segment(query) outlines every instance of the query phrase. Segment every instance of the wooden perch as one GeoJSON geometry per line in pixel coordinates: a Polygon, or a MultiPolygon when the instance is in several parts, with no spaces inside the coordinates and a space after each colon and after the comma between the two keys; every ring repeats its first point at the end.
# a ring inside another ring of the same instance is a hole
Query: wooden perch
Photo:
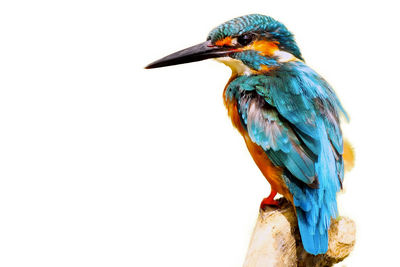
{"type": "Polygon", "coordinates": [[[328,252],[324,255],[319,255],[315,256],[307,253],[302,246],[295,213],[291,204],[286,199],[280,199],[281,204],[280,207],[269,207],[264,211],[260,211],[251,239],[244,265],[244,267],[277,267],[302,266],[306,267],[311,266],[332,266],[346,258],[352,250],[355,244],[355,234],[356,230],[355,223],[350,219],[346,217],[341,217],[336,220],[332,220],[329,232],[329,245],[328,252]]]}

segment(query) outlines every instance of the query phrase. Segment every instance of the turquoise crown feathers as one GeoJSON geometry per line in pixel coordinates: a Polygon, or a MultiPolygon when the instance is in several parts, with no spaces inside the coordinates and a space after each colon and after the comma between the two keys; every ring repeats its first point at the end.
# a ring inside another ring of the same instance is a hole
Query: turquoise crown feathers
{"type": "Polygon", "coordinates": [[[294,35],[280,22],[268,16],[257,14],[250,14],[230,20],[213,29],[208,35],[207,40],[209,40],[213,43],[228,36],[238,36],[248,32],[256,33],[264,36],[273,41],[277,41],[279,49],[290,53],[299,59],[303,60],[301,53],[294,39],[294,35]]]}

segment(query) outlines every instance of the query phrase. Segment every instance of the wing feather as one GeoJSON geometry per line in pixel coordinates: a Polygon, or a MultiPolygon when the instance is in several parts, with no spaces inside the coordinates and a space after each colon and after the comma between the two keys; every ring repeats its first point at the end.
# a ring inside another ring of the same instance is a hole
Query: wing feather
{"type": "Polygon", "coordinates": [[[261,146],[273,164],[284,168],[282,178],[292,195],[297,215],[300,232],[304,246],[309,253],[316,254],[325,253],[328,248],[328,231],[331,218],[337,218],[336,194],[340,189],[344,174],[343,157],[343,141],[339,121],[339,114],[342,113],[347,117],[340,103],[331,87],[316,73],[301,62],[291,62],[283,65],[277,70],[266,75],[241,76],[232,81],[226,91],[226,98],[230,101],[237,101],[241,122],[248,133],[253,142],[261,146]]]}
{"type": "Polygon", "coordinates": [[[253,141],[261,146],[276,165],[283,166],[289,169],[295,177],[308,184],[315,182],[315,165],[321,153],[321,134],[320,127],[324,128],[332,147],[336,162],[336,172],[341,182],[343,178],[343,141],[339,121],[339,114],[342,113],[347,116],[334,92],[327,82],[314,71],[301,62],[294,62],[283,65],[277,72],[266,75],[242,76],[231,82],[226,94],[226,98],[234,98],[238,100],[240,114],[244,125],[253,141]]]}

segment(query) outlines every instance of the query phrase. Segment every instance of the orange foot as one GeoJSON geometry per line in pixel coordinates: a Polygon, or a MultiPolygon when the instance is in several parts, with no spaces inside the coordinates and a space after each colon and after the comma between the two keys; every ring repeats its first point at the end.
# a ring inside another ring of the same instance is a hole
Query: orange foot
{"type": "Polygon", "coordinates": [[[266,198],[263,199],[260,205],[260,209],[265,210],[266,207],[269,206],[279,206],[279,201],[274,200],[275,195],[276,197],[277,191],[271,189],[271,191],[270,195],[266,198]]]}

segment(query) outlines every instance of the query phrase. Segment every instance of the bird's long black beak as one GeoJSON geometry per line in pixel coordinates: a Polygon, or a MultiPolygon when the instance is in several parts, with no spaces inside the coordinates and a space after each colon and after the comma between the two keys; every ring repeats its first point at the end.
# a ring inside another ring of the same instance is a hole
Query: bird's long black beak
{"type": "Polygon", "coordinates": [[[212,45],[211,41],[207,41],[197,45],[187,48],[169,55],[154,62],[145,67],[147,69],[156,68],[186,63],[204,60],[207,59],[227,56],[234,51],[230,48],[212,45]]]}

